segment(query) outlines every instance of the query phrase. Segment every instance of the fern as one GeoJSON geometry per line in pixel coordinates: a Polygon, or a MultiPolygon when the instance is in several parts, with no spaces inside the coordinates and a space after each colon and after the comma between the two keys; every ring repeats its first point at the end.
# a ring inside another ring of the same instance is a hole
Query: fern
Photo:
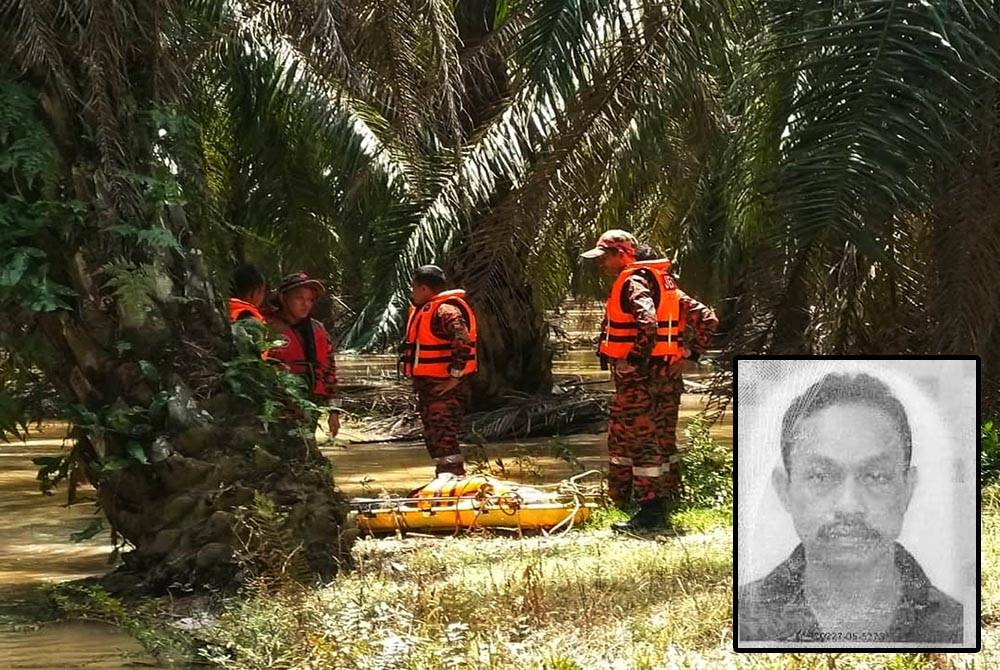
{"type": "Polygon", "coordinates": [[[67,229],[79,221],[81,206],[73,201],[64,202],[48,199],[56,178],[55,148],[36,110],[36,102],[29,88],[16,84],[0,82],[0,269],[0,303],[21,307],[33,312],[46,312],[69,308],[67,300],[73,291],[53,279],[50,272],[49,254],[38,241],[55,232],[67,229]]]}

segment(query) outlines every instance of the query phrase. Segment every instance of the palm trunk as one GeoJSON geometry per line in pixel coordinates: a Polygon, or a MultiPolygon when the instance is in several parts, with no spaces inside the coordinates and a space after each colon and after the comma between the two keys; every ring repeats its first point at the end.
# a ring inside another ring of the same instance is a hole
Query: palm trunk
{"type": "Polygon", "coordinates": [[[459,281],[468,276],[484,276],[481,266],[485,263],[499,263],[505,278],[502,282],[490,282],[490,290],[473,290],[469,295],[477,310],[479,328],[477,349],[479,353],[479,372],[473,379],[474,396],[481,407],[496,404],[505,393],[514,392],[532,394],[550,394],[552,387],[552,351],[548,341],[548,328],[543,316],[534,304],[531,288],[523,276],[523,264],[512,254],[498,259],[493,257],[483,258],[476,250],[476,245],[469,245],[463,249],[456,261],[456,277],[459,281]]]}
{"type": "Polygon", "coordinates": [[[784,292],[780,300],[775,306],[773,339],[770,352],[777,354],[804,354],[811,353],[812,345],[808,342],[806,334],[810,322],[808,284],[806,276],[811,245],[799,251],[794,260],[785,280],[784,292]]]}
{"type": "MultiPolygon", "coordinates": [[[[79,294],[77,310],[37,318],[53,356],[39,362],[49,379],[67,379],[72,401],[80,408],[75,418],[73,459],[97,490],[99,502],[116,536],[131,550],[123,556],[126,568],[153,591],[179,585],[227,584],[274,567],[265,550],[293,558],[287,566],[300,577],[312,572],[325,579],[334,575],[347,554],[340,536],[347,510],[333,485],[329,463],[288,419],[268,428],[261,424],[262,406],[238,395],[222,378],[232,371],[233,350],[221,314],[211,298],[209,287],[188,251],[175,253],[154,282],[171,288],[156,311],[150,303],[144,316],[128,309],[101,310],[110,297],[89,280],[102,272],[86,261],[100,252],[86,243],[71,250],[65,259],[79,294]],[[270,522],[282,541],[261,537],[261,517],[268,517],[273,509],[276,515],[270,522]],[[172,281],[171,277],[185,277],[183,285],[172,281]]],[[[266,381],[268,372],[245,362],[246,383],[256,375],[266,381]]]]}
{"type": "MultiPolygon", "coordinates": [[[[178,188],[165,160],[154,151],[159,129],[152,114],[171,102],[158,96],[162,83],[155,70],[157,34],[144,2],[127,9],[121,11],[132,21],[78,26],[84,37],[67,35],[59,55],[68,66],[56,77],[35,66],[19,77],[33,111],[19,119],[29,136],[46,136],[52,140],[37,151],[52,159],[13,165],[0,174],[0,209],[14,190],[32,218],[17,241],[43,262],[31,266],[45,281],[0,293],[0,307],[10,316],[0,326],[71,404],[75,444],[68,458],[97,489],[100,505],[124,554],[124,566],[148,589],[227,584],[272,568],[301,575],[333,576],[349,555],[341,534],[347,510],[333,484],[329,463],[289,417],[296,409],[278,375],[256,356],[238,356],[197,246],[198,225],[164,194],[178,188]],[[31,290],[52,292],[53,284],[64,287],[62,308],[41,304],[31,290]]],[[[1,131],[0,154],[10,149],[1,131]]],[[[180,170],[200,169],[178,160],[180,170]]],[[[108,19],[95,12],[87,21],[108,19]]]]}
{"type": "MultiPolygon", "coordinates": [[[[551,368],[552,354],[548,341],[548,329],[543,316],[534,302],[532,289],[524,274],[526,258],[510,237],[501,238],[496,245],[487,240],[498,239],[491,213],[486,212],[473,226],[469,236],[471,243],[462,246],[454,256],[453,273],[457,283],[470,289],[470,298],[476,307],[479,325],[478,346],[480,369],[473,382],[476,403],[486,406],[496,403],[506,393],[512,391],[531,394],[551,392],[552,382],[551,368]]],[[[476,66],[467,69],[465,87],[467,98],[464,105],[467,132],[479,126],[496,108],[509,88],[502,59],[483,46],[492,33],[497,4],[492,0],[461,0],[456,6],[456,16],[464,61],[475,60],[476,66]]],[[[495,202],[503,200],[505,194],[499,192],[495,202]]]]}

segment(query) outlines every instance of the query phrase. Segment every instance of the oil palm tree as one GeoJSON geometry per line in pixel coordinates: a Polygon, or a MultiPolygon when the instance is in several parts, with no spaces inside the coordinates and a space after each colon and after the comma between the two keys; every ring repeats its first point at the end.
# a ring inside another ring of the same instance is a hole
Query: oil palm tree
{"type": "MultiPolygon", "coordinates": [[[[365,3],[253,3],[214,1],[92,2],[4,0],[0,5],[0,37],[8,48],[0,59],[0,169],[4,185],[0,213],[5,271],[1,287],[3,346],[15,353],[19,367],[39,369],[71,407],[74,447],[69,458],[43,464],[43,478],[55,481],[80,467],[98,490],[100,504],[129,567],[151,587],[233,581],[237,554],[261,541],[260,518],[281,520],[276,534],[303,573],[333,574],[346,556],[341,530],[346,510],[332,484],[328,464],[286,414],[309,409],[299,389],[253,354],[235,352],[213,280],[249,230],[292,257],[294,235],[331,245],[336,239],[336,217],[374,206],[394,189],[421,188],[408,167],[421,150],[423,121],[450,107],[449,77],[432,68],[445,68],[455,48],[424,44],[421,29],[440,20],[441,3],[418,7],[389,2],[376,11],[365,3]],[[389,48],[373,48],[374,34],[391,43],[389,48]]],[[[244,566],[253,567],[266,552],[244,551],[244,566]]]]}
{"type": "Polygon", "coordinates": [[[508,388],[529,392],[548,391],[551,374],[543,310],[561,302],[576,270],[575,253],[593,238],[601,224],[634,225],[666,236],[654,223],[690,206],[704,176],[699,160],[706,160],[725,125],[716,63],[725,63],[726,40],[732,31],[730,7],[725,3],[550,2],[465,2],[459,33],[465,46],[458,61],[474,74],[462,91],[462,146],[437,141],[427,161],[434,186],[416,209],[386,223],[385,254],[372,259],[390,281],[372,295],[348,336],[348,342],[360,347],[385,345],[399,333],[409,275],[415,266],[437,258],[467,290],[481,315],[480,347],[485,369],[478,382],[479,397],[495,397],[508,388]]]}
{"type": "Polygon", "coordinates": [[[998,383],[997,296],[1000,286],[992,269],[1000,241],[994,219],[996,196],[989,187],[998,118],[996,99],[1000,14],[994,4],[977,2],[929,3],[865,1],[844,3],[761,3],[750,66],[754,73],[734,98],[750,138],[749,151],[739,150],[735,163],[744,174],[758,175],[735,193],[738,199],[753,204],[745,218],[735,217],[731,245],[741,257],[729,266],[739,285],[728,344],[730,351],[853,353],[976,353],[985,359],[987,401],[995,398],[998,383]]]}

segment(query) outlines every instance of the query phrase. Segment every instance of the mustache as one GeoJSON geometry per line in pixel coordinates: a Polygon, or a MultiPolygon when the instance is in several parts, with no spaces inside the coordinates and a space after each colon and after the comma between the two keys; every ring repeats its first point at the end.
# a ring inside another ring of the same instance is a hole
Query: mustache
{"type": "Polygon", "coordinates": [[[830,523],[821,526],[816,535],[823,540],[829,540],[847,535],[872,540],[878,540],[882,537],[880,533],[863,521],[858,519],[848,519],[844,520],[836,520],[830,523]]]}

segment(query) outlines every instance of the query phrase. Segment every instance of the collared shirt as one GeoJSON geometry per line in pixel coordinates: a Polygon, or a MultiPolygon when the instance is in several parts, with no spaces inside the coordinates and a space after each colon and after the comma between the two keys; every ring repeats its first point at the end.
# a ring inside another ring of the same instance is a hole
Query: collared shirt
{"type": "Polygon", "coordinates": [[[739,592],[738,635],[740,642],[773,641],[826,643],[832,646],[837,642],[910,642],[961,643],[963,639],[963,606],[933,586],[916,560],[904,547],[895,543],[894,563],[902,584],[902,596],[894,614],[889,630],[884,634],[854,637],[823,633],[806,599],[804,586],[805,562],[805,548],[800,544],[785,561],[764,578],[741,588],[739,592]]]}

